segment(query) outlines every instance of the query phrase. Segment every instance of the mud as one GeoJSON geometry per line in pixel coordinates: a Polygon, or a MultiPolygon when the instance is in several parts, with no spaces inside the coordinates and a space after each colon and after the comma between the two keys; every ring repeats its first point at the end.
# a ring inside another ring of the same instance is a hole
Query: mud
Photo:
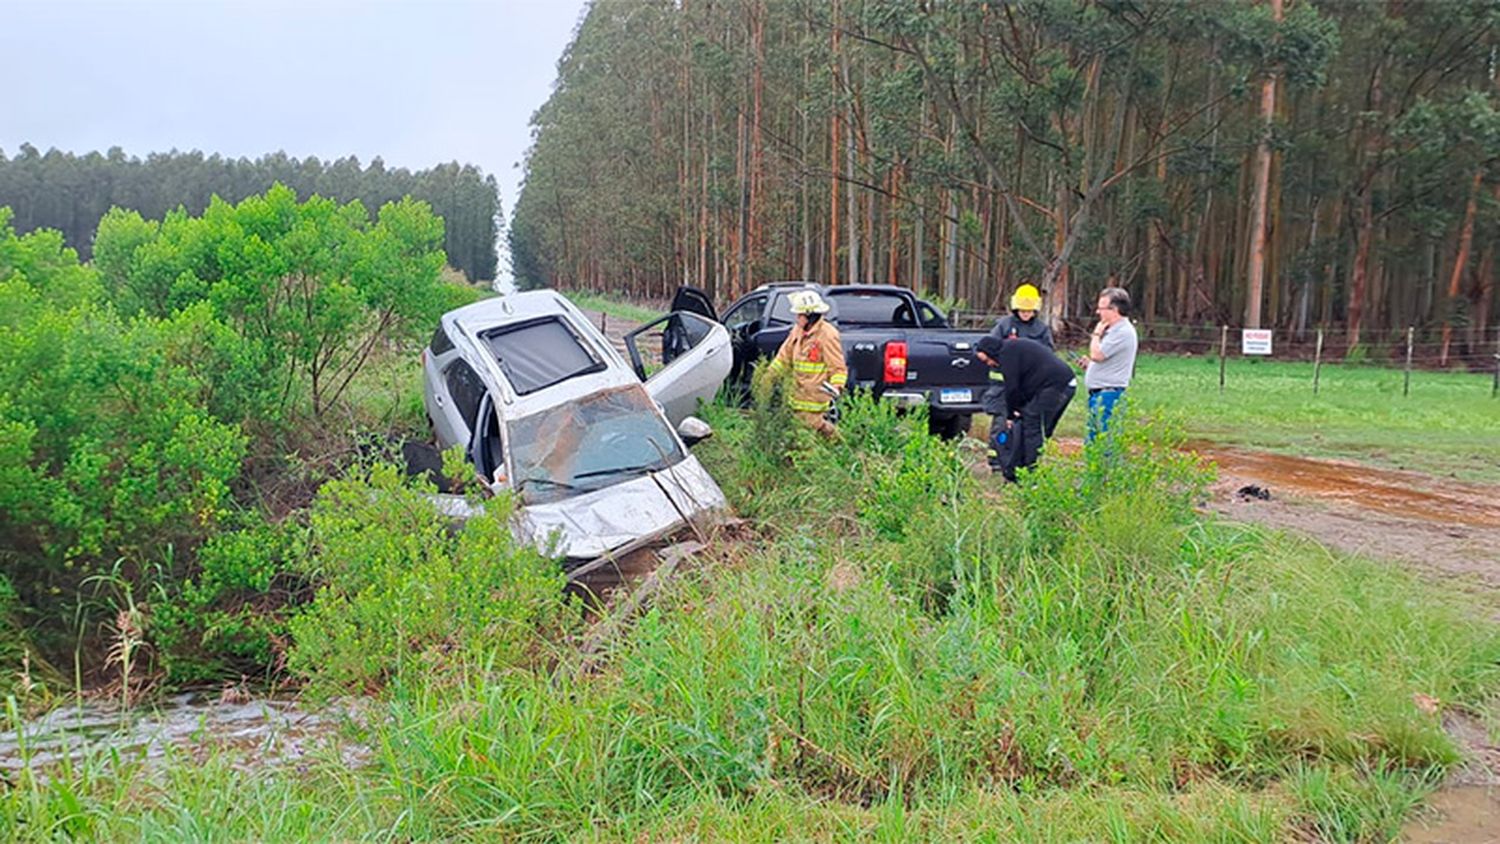
{"type": "Polygon", "coordinates": [[[1399,840],[1408,844],[1494,844],[1500,840],[1500,786],[1464,786],[1443,789],[1430,796],[1414,817],[1404,825],[1399,840]]]}
{"type": "Polygon", "coordinates": [[[1337,550],[1402,563],[1444,586],[1476,595],[1488,607],[1493,618],[1500,622],[1500,490],[1438,478],[1414,472],[1378,469],[1346,462],[1261,453],[1197,443],[1193,450],[1218,466],[1219,478],[1211,490],[1210,508],[1230,518],[1304,533],[1337,550]],[[1236,494],[1246,486],[1259,486],[1270,492],[1269,501],[1236,494]]]}
{"type": "Polygon", "coordinates": [[[1500,527],[1500,497],[1493,488],[1448,481],[1413,472],[1378,469],[1351,463],[1232,449],[1198,443],[1192,449],[1215,461],[1224,477],[1248,477],[1292,495],[1352,505],[1409,520],[1482,528],[1500,527]]]}

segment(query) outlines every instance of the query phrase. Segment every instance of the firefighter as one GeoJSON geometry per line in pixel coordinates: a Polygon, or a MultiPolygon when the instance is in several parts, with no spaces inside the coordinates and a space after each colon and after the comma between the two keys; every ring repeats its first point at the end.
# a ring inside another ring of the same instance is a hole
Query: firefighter
{"type": "Polygon", "coordinates": [[[1050,327],[1039,315],[1041,304],[1041,296],[1037,288],[1030,284],[1022,284],[1017,289],[1009,302],[1012,313],[999,319],[990,334],[998,339],[1004,340],[1013,337],[1021,337],[1034,340],[1041,343],[1050,349],[1054,348],[1054,341],[1050,327]]]}
{"type": "Polygon", "coordinates": [[[788,368],[792,371],[793,385],[789,403],[798,419],[821,433],[831,435],[836,429],[829,417],[835,399],[841,394],[847,382],[848,372],[838,330],[823,318],[831,306],[814,290],[800,290],[789,293],[790,308],[796,319],[796,325],[781,346],[770,366],[771,377],[777,377],[788,368]]]}

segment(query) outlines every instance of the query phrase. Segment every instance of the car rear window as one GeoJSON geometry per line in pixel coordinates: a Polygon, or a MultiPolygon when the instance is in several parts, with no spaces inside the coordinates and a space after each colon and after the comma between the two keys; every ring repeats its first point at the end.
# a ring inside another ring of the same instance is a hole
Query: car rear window
{"type": "MultiPolygon", "coordinates": [[[[768,319],[771,323],[791,324],[795,322],[795,316],[791,311],[790,296],[782,294],[775,297],[768,319]]],[[[828,317],[835,322],[840,321],[841,313],[839,305],[829,298],[829,302],[832,307],[828,317]]]]}
{"type": "Polygon", "coordinates": [[[454,345],[443,326],[440,322],[433,335],[429,344],[429,348],[434,356],[441,355],[453,349],[454,345]]]}
{"type": "Polygon", "coordinates": [[[481,338],[518,395],[526,395],[577,376],[603,370],[606,365],[584,347],[573,331],[558,318],[549,318],[487,332],[481,338]]]}
{"type": "Polygon", "coordinates": [[[830,298],[836,298],[839,310],[839,322],[844,325],[864,324],[869,325],[895,325],[916,326],[916,321],[908,301],[900,295],[883,293],[830,293],[830,298]]]}

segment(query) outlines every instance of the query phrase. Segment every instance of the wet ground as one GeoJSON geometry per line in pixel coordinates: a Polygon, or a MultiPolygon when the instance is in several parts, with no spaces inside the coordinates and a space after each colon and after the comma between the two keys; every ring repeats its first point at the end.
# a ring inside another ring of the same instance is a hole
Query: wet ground
{"type": "Polygon", "coordinates": [[[1429,797],[1413,819],[1403,826],[1400,840],[1409,844],[1493,844],[1500,841],[1500,786],[1460,786],[1442,789],[1429,797]]]}
{"type": "Polygon", "coordinates": [[[1223,476],[1256,478],[1282,489],[1287,494],[1346,504],[1406,519],[1480,528],[1500,527],[1500,498],[1494,488],[1441,479],[1419,473],[1379,469],[1341,461],[1320,460],[1222,447],[1196,442],[1190,447],[1216,462],[1223,476]]]}
{"type": "Polygon", "coordinates": [[[185,752],[201,758],[213,752],[231,753],[241,765],[260,766],[293,763],[314,752],[336,752],[347,764],[357,764],[367,753],[367,749],[340,741],[340,728],[357,714],[351,706],[312,710],[291,699],[253,698],[243,694],[193,693],[173,695],[152,706],[141,706],[124,713],[111,703],[92,701],[60,707],[26,724],[23,731],[0,732],[0,780],[27,766],[41,776],[67,756],[76,762],[113,749],[126,759],[150,761],[185,752]]]}
{"type": "Polygon", "coordinates": [[[1262,453],[1197,443],[1193,449],[1219,466],[1219,480],[1212,489],[1211,508],[1225,516],[1305,533],[1338,550],[1403,563],[1446,587],[1472,593],[1492,608],[1491,615],[1500,622],[1500,489],[1463,483],[1414,472],[1378,469],[1347,462],[1262,453]],[[1248,485],[1268,491],[1270,498],[1264,500],[1239,494],[1248,485]]]}

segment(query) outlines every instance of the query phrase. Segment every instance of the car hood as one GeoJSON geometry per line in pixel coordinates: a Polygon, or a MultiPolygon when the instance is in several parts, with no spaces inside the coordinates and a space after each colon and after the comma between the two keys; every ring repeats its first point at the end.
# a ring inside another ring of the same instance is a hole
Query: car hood
{"type": "Polygon", "coordinates": [[[700,518],[727,506],[721,489],[694,456],[690,455],[672,467],[583,494],[551,502],[527,505],[518,509],[514,517],[517,536],[547,552],[577,560],[595,558],[643,538],[665,534],[684,526],[683,513],[701,526],[700,518]]]}

